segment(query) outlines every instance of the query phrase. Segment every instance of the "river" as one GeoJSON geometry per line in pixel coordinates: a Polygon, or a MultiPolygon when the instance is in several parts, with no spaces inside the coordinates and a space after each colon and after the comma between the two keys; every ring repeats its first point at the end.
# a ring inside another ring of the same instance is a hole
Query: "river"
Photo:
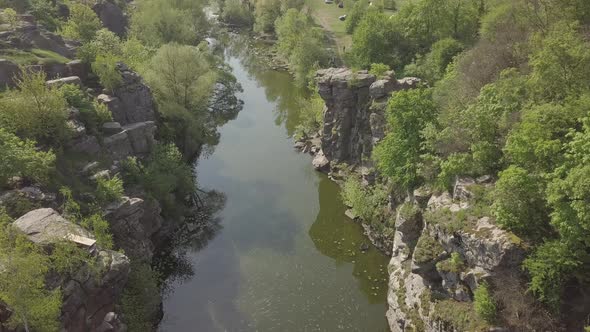
{"type": "Polygon", "coordinates": [[[298,120],[297,89],[288,73],[270,70],[253,53],[251,48],[242,45],[226,52],[226,59],[244,90],[239,96],[244,102],[244,108],[235,119],[220,128],[221,138],[213,153],[198,160],[198,182],[201,187],[214,189],[226,195],[225,207],[218,213],[221,229],[204,247],[189,250],[186,255],[195,272],[188,280],[173,281],[164,302],[164,317],[159,331],[386,331],[387,257],[372,247],[363,254],[358,248],[367,242],[359,225],[345,217],[338,186],[325,176],[312,170],[311,156],[294,151],[291,137],[298,120]]]}

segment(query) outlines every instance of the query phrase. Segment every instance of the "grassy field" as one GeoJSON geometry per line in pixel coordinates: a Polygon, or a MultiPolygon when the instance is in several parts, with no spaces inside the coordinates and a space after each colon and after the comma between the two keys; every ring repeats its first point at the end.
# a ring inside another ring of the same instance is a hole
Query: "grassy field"
{"type": "Polygon", "coordinates": [[[338,19],[338,17],[347,13],[347,9],[346,8],[350,1],[345,1],[345,8],[338,8],[335,2],[331,4],[325,4],[324,0],[308,0],[307,4],[312,11],[312,15],[318,24],[319,24],[327,31],[337,47],[338,54],[343,55],[344,48],[349,49],[352,43],[352,39],[350,35],[346,34],[345,29],[345,22],[338,19]]]}
{"type": "MultiPolygon", "coordinates": [[[[350,50],[352,43],[352,37],[345,32],[345,22],[339,20],[339,16],[347,14],[348,8],[352,7],[354,1],[348,0],[344,0],[345,8],[339,8],[335,1],[331,4],[326,4],[324,0],[307,0],[307,6],[311,9],[311,13],[317,23],[323,27],[334,41],[334,43],[337,48],[337,52],[342,59],[345,50],[350,50]]],[[[385,14],[393,14],[394,10],[385,10],[385,14]]],[[[362,2],[366,0],[358,0],[362,2]]]]}

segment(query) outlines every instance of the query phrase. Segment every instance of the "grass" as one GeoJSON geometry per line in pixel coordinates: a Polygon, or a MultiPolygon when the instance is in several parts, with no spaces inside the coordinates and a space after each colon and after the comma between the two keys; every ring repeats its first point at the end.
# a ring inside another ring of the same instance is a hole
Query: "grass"
{"type": "Polygon", "coordinates": [[[335,2],[331,4],[327,4],[322,0],[307,0],[307,6],[311,9],[311,13],[317,23],[325,29],[334,41],[337,48],[337,52],[342,59],[345,49],[350,49],[352,42],[352,37],[345,32],[345,21],[340,21],[339,16],[347,14],[347,8],[352,5],[352,1],[345,1],[344,8],[338,8],[338,6],[335,2]]]}
{"type": "Polygon", "coordinates": [[[28,50],[6,49],[0,50],[0,57],[5,59],[10,60],[20,65],[43,64],[53,64],[60,63],[65,64],[71,60],[51,51],[33,48],[33,49],[28,50]]]}

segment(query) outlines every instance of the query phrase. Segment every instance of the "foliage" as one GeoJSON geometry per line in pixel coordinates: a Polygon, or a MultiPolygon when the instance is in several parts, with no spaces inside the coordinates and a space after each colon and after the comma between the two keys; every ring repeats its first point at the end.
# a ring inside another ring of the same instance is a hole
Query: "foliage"
{"type": "Polygon", "coordinates": [[[542,192],[541,179],[536,178],[524,169],[516,166],[512,166],[501,172],[495,188],[495,201],[493,206],[494,214],[499,224],[504,228],[512,231],[519,236],[527,238],[537,238],[546,233],[548,225],[548,213],[542,192]]]}
{"type": "Polygon", "coordinates": [[[109,53],[97,56],[95,62],[92,63],[92,70],[98,77],[101,85],[108,90],[112,91],[121,85],[122,81],[121,75],[117,69],[117,65],[118,59],[115,55],[109,53]]]}
{"type": "Polygon", "coordinates": [[[18,22],[18,18],[17,13],[14,9],[10,8],[6,8],[2,13],[2,21],[8,24],[9,24],[10,28],[13,29],[17,27],[18,22]]]}
{"type": "MultiPolygon", "coordinates": [[[[233,25],[244,27],[251,27],[253,23],[254,19],[253,15],[249,8],[245,6],[243,2],[239,0],[225,0],[220,17],[223,22],[229,23],[233,25]]],[[[263,29],[265,25],[261,24],[259,29],[263,29]]]]}
{"type": "Polygon", "coordinates": [[[148,331],[153,329],[152,323],[154,320],[154,315],[158,312],[160,303],[160,292],[157,273],[147,264],[136,263],[132,263],[130,276],[123,293],[121,304],[124,317],[130,331],[148,331]]]}
{"type": "Polygon", "coordinates": [[[79,3],[73,3],[70,7],[70,15],[68,20],[62,27],[61,33],[67,38],[80,41],[84,43],[91,41],[94,37],[96,32],[101,29],[102,25],[96,13],[87,5],[79,3]]]}
{"type": "Polygon", "coordinates": [[[47,291],[45,283],[45,278],[50,269],[51,259],[24,236],[10,226],[4,225],[0,231],[0,260],[3,268],[0,274],[0,299],[10,307],[12,314],[8,322],[11,327],[22,327],[39,331],[58,331],[59,327],[58,319],[61,311],[61,294],[59,290],[47,291]]]}
{"type": "Polygon", "coordinates": [[[446,271],[455,273],[459,273],[463,271],[465,267],[465,263],[458,252],[452,252],[450,257],[447,259],[436,264],[436,267],[438,271],[446,271]]]}
{"type": "Polygon", "coordinates": [[[396,53],[393,46],[401,42],[401,37],[396,29],[394,29],[393,22],[383,13],[376,9],[369,9],[366,13],[356,28],[352,37],[353,41],[353,47],[350,56],[350,61],[352,65],[363,68],[367,68],[373,63],[383,63],[392,66],[397,66],[400,56],[396,53]]]}
{"type": "Polygon", "coordinates": [[[308,137],[312,136],[322,128],[324,108],[325,105],[323,100],[317,91],[313,90],[314,91],[310,97],[301,100],[299,108],[300,110],[299,117],[300,115],[300,120],[295,132],[295,137],[308,137]]]}
{"type": "Polygon", "coordinates": [[[69,131],[66,122],[67,118],[66,101],[61,91],[57,88],[46,85],[46,77],[44,73],[24,70],[20,78],[16,79],[18,89],[7,91],[0,99],[0,127],[4,128],[22,138],[32,139],[47,145],[57,145],[61,143],[67,138],[69,131]]]}
{"type": "Polygon", "coordinates": [[[444,250],[438,241],[437,241],[431,236],[424,234],[419,238],[415,248],[413,256],[413,260],[418,264],[428,263],[432,261],[442,254],[444,250]]]}
{"type": "Polygon", "coordinates": [[[204,48],[174,44],[169,44],[161,47],[150,61],[150,65],[145,74],[145,79],[153,89],[158,103],[160,112],[165,124],[164,134],[176,143],[183,153],[190,153],[197,150],[200,144],[207,141],[212,135],[211,130],[206,124],[207,112],[207,102],[217,77],[216,72],[212,70],[208,52],[204,48]]]}
{"type": "Polygon", "coordinates": [[[379,79],[382,78],[386,73],[386,72],[390,70],[389,66],[381,63],[372,63],[370,67],[369,73],[376,76],[378,80],[379,79]]]}
{"type": "Polygon", "coordinates": [[[277,51],[289,61],[290,69],[294,72],[296,84],[304,87],[308,85],[318,66],[325,65],[328,61],[328,55],[324,47],[324,33],[321,29],[314,27],[310,17],[306,14],[295,9],[291,8],[275,22],[275,30],[278,38],[277,51]]]}
{"type": "Polygon", "coordinates": [[[474,292],[474,305],[476,313],[483,319],[489,323],[493,323],[496,317],[497,310],[496,305],[491,295],[488,284],[482,283],[477,288],[474,292]]]}
{"type": "Polygon", "coordinates": [[[355,1],[351,8],[347,11],[347,17],[345,23],[345,30],[347,34],[352,34],[364,16],[367,10],[367,2],[363,1],[355,1]]]}
{"type": "Polygon", "coordinates": [[[101,214],[94,214],[82,220],[81,225],[88,229],[92,231],[96,239],[97,243],[101,248],[108,249],[113,249],[113,239],[111,234],[109,230],[109,223],[103,218],[101,214]]]}
{"type": "Polygon", "coordinates": [[[47,182],[50,172],[54,169],[55,156],[51,151],[47,152],[37,150],[34,141],[28,140],[24,141],[0,127],[0,187],[4,186],[11,177],[19,176],[42,182],[47,182]]]}
{"type": "Polygon", "coordinates": [[[382,225],[384,221],[384,215],[383,208],[387,203],[388,192],[382,188],[378,187],[363,186],[359,179],[354,176],[350,176],[345,182],[341,193],[344,203],[352,208],[354,214],[363,220],[377,226],[382,225]]]}
{"type": "Polygon", "coordinates": [[[98,177],[96,180],[97,184],[96,193],[96,197],[99,204],[104,205],[117,201],[121,199],[124,193],[123,182],[118,176],[115,176],[111,178],[103,177],[98,177]]]}
{"type": "Polygon", "coordinates": [[[136,2],[136,7],[131,18],[130,33],[131,37],[139,40],[149,47],[157,47],[161,45],[174,42],[182,44],[194,45],[198,40],[204,37],[208,24],[203,9],[206,1],[199,0],[195,1],[185,0],[181,0],[172,2],[165,0],[142,0],[136,2]]]}
{"type": "Polygon", "coordinates": [[[423,139],[421,132],[428,123],[435,121],[436,117],[436,108],[431,98],[431,91],[423,89],[416,89],[396,93],[394,97],[390,99],[387,110],[389,132],[384,139],[375,147],[374,154],[379,170],[391,178],[395,185],[401,190],[411,191],[419,185],[421,181],[417,168],[420,161],[420,156],[424,153],[422,145],[423,139]]]}
{"type": "Polygon", "coordinates": [[[122,50],[121,41],[119,37],[109,30],[105,28],[98,30],[92,38],[78,49],[78,57],[87,63],[93,63],[99,55],[105,56],[105,54],[122,55],[122,50]]]}
{"type": "Polygon", "coordinates": [[[450,38],[445,38],[434,43],[429,53],[422,57],[418,57],[415,62],[405,67],[404,72],[407,75],[423,78],[430,82],[435,82],[442,79],[446,71],[447,66],[452,62],[454,57],[462,51],[464,47],[460,42],[450,38]]]}

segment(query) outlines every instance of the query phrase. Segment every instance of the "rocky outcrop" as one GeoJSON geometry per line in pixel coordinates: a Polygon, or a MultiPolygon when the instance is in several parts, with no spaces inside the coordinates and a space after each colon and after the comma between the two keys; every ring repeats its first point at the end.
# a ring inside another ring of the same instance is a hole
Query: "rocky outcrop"
{"type": "Polygon", "coordinates": [[[385,129],[384,103],[390,95],[396,91],[413,88],[418,84],[419,80],[414,78],[407,78],[397,81],[392,70],[379,79],[365,71],[354,72],[346,68],[331,68],[318,71],[316,78],[318,83],[319,94],[324,100],[326,104],[324,116],[321,144],[322,152],[330,162],[345,163],[352,165],[360,165],[364,159],[369,159],[374,145],[385,136],[385,129]]]}
{"type": "MultiPolygon", "coordinates": [[[[154,136],[156,129],[156,124],[152,121],[135,123],[120,127],[121,131],[104,138],[103,142],[103,146],[106,152],[115,159],[118,160],[123,159],[129,156],[145,156],[149,154],[156,142],[154,136]]],[[[111,127],[116,127],[115,123],[111,123],[111,127]]]]}
{"type": "MultiPolygon", "coordinates": [[[[120,299],[129,274],[130,266],[129,260],[124,254],[114,251],[101,249],[92,245],[83,247],[89,251],[98,268],[81,267],[77,272],[70,274],[61,274],[53,273],[48,277],[47,286],[51,289],[61,287],[63,294],[62,316],[60,320],[65,331],[125,331],[126,327],[117,317],[115,305],[120,299]]],[[[87,244],[96,242],[92,239],[92,234],[81,227],[65,219],[54,210],[49,208],[32,210],[14,222],[14,226],[19,229],[34,243],[43,246],[50,246],[57,241],[68,240],[73,242],[73,235],[89,240],[87,244]]]]}
{"type": "Polygon", "coordinates": [[[19,72],[19,68],[17,64],[11,61],[4,59],[0,59],[0,90],[6,87],[10,87],[14,86],[14,78],[19,72]]]}
{"type": "Polygon", "coordinates": [[[0,32],[0,45],[4,48],[12,48],[24,50],[29,50],[34,48],[52,51],[62,56],[70,59],[75,56],[75,46],[71,43],[66,42],[61,36],[52,32],[48,31],[34,23],[24,22],[16,29],[0,32]]]}
{"type": "Polygon", "coordinates": [[[122,37],[125,35],[128,24],[128,19],[127,17],[120,7],[111,0],[98,0],[92,8],[97,15],[101,21],[103,26],[116,34],[120,37],[122,37]]]}
{"type": "Polygon", "coordinates": [[[469,215],[473,213],[470,209],[472,194],[469,186],[482,183],[469,178],[457,179],[453,194],[447,193],[431,196],[425,208],[416,205],[413,210],[418,212],[410,219],[401,212],[409,209],[401,207],[397,217],[392,257],[389,266],[390,274],[387,317],[392,331],[400,332],[415,328],[426,331],[464,331],[487,326],[473,311],[473,294],[482,281],[492,284],[501,284],[504,277],[521,275],[520,265],[525,257],[525,253],[518,239],[512,234],[501,229],[495,225],[490,217],[475,216],[459,219],[459,215],[469,215]],[[460,322],[450,313],[454,311],[464,313],[460,322]]]}
{"type": "Polygon", "coordinates": [[[117,69],[122,78],[122,82],[120,86],[113,91],[113,96],[103,95],[98,97],[99,101],[107,105],[113,116],[113,120],[120,123],[122,125],[126,125],[134,123],[150,121],[157,121],[156,114],[155,104],[151,90],[143,81],[140,75],[130,70],[126,65],[119,63],[117,69]]]}
{"type": "Polygon", "coordinates": [[[161,228],[163,223],[163,219],[160,215],[160,208],[158,203],[152,200],[145,201],[144,199],[136,198],[123,197],[122,201],[114,203],[105,210],[105,219],[109,222],[111,230],[114,236],[114,240],[117,247],[121,248],[130,256],[139,260],[150,262],[153,256],[155,246],[151,239],[161,228]]]}

